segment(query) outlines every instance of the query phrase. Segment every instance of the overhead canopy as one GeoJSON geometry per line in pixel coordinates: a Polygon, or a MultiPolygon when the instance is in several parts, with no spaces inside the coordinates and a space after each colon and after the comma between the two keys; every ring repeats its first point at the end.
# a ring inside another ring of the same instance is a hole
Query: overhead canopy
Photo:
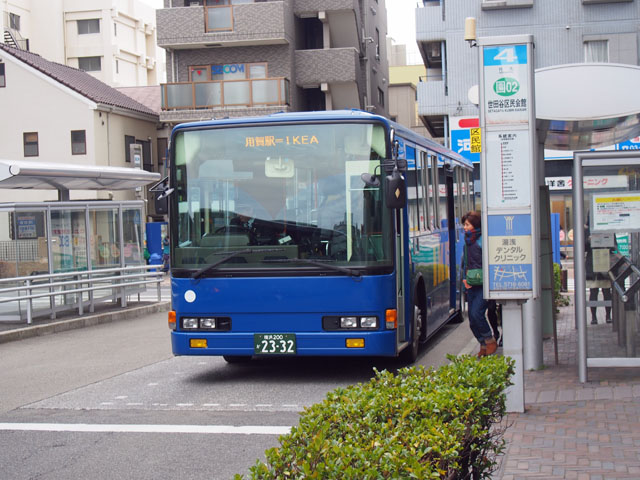
{"type": "Polygon", "coordinates": [[[544,141],[545,147],[558,150],[584,150],[612,145],[640,135],[640,67],[632,65],[601,63],[582,63],[555,66],[540,69],[535,72],[536,107],[537,127],[540,139],[544,141]]]}
{"type": "Polygon", "coordinates": [[[161,177],[159,173],[149,172],[136,168],[84,166],[72,164],[48,163],[29,161],[0,160],[0,188],[15,189],[35,189],[74,190],[128,190],[144,186],[150,183],[159,181],[161,177]]]}

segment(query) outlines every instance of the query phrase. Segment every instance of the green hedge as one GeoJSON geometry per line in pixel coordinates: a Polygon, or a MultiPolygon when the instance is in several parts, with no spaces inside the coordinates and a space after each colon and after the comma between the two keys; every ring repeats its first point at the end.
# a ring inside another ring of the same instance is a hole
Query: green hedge
{"type": "MultiPolygon", "coordinates": [[[[498,424],[505,412],[505,390],[513,373],[513,360],[500,356],[490,356],[480,360],[466,355],[458,357],[449,356],[451,363],[436,370],[414,367],[401,369],[395,375],[387,371],[379,372],[368,382],[334,390],[322,402],[305,409],[298,425],[288,434],[280,437],[280,446],[266,451],[267,463],[257,462],[250,470],[250,479],[433,479],[489,478],[496,465],[495,459],[504,449],[504,427],[498,424]]],[[[236,474],[235,480],[244,478],[236,474]]]]}

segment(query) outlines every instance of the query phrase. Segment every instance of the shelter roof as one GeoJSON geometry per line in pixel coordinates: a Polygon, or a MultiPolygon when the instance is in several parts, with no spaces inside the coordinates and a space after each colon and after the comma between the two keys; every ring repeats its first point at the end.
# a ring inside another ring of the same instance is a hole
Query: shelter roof
{"type": "Polygon", "coordinates": [[[632,65],[604,63],[583,63],[577,64],[559,65],[536,70],[535,75],[537,130],[546,148],[561,150],[582,150],[612,145],[640,135],[640,95],[637,90],[640,83],[640,67],[632,65]]]}
{"type": "Polygon", "coordinates": [[[15,189],[94,190],[128,190],[144,186],[153,182],[158,182],[161,178],[160,173],[150,172],[135,168],[86,166],[82,165],[25,161],[0,160],[0,188],[15,189]]]}

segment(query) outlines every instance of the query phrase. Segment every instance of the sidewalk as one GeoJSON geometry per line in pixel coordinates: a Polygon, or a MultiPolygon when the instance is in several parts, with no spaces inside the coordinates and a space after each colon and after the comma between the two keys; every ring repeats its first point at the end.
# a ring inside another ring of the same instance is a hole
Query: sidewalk
{"type": "MultiPolygon", "coordinates": [[[[525,413],[508,415],[505,420],[508,427],[505,433],[506,448],[499,470],[493,475],[494,479],[511,480],[529,478],[595,480],[620,479],[640,479],[640,368],[588,368],[588,382],[581,384],[578,379],[577,356],[578,343],[573,301],[570,306],[561,308],[557,321],[558,347],[558,365],[555,364],[553,339],[544,340],[544,370],[525,372],[525,413]]],[[[611,326],[603,323],[589,328],[606,332],[611,332],[611,326]]],[[[597,347],[617,349],[617,343],[611,342],[597,347]]]]}
{"type": "Polygon", "coordinates": [[[161,284],[161,301],[157,301],[157,291],[154,287],[149,289],[141,295],[141,301],[137,302],[137,294],[129,298],[127,307],[122,308],[119,303],[112,303],[108,302],[96,304],[94,313],[87,312],[80,317],[75,309],[59,313],[55,320],[47,316],[36,317],[30,326],[24,321],[0,322],[0,344],[53,333],[105,323],[136,318],[152,313],[170,310],[170,279],[166,275],[161,284]]]}

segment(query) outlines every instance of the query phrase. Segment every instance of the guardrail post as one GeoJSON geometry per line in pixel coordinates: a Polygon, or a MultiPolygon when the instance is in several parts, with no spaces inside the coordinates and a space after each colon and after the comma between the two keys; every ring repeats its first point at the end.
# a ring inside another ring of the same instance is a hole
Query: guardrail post
{"type": "MultiPolygon", "coordinates": [[[[51,321],[56,319],[56,314],[55,297],[54,292],[55,294],[55,287],[49,287],[50,299],[50,304],[51,312],[50,317],[51,321]]],[[[49,281],[49,283],[52,283],[52,279],[50,276],[49,281]]]]}
{"type": "MultiPolygon", "coordinates": [[[[89,290],[89,309],[90,313],[94,313],[95,309],[94,298],[94,292],[93,290],[89,290]]],[[[94,284],[93,283],[92,273],[88,271],[88,284],[90,288],[93,288],[94,284]]]]}
{"type": "Polygon", "coordinates": [[[161,289],[162,275],[158,275],[158,271],[156,269],[156,275],[157,295],[157,299],[159,303],[161,300],[161,289]]]}
{"type": "MultiPolygon", "coordinates": [[[[78,313],[79,315],[83,315],[83,292],[81,291],[77,294],[78,296],[78,313]]],[[[82,289],[82,283],[80,279],[81,275],[78,275],[74,277],[76,281],[75,285],[76,289],[82,289]]]]}
{"type": "Polygon", "coordinates": [[[125,272],[121,271],[120,270],[119,275],[121,278],[120,282],[122,286],[120,287],[121,297],[121,307],[124,308],[127,306],[127,301],[125,292],[126,288],[124,285],[125,281],[124,274],[125,272]]]}
{"type": "MultiPolygon", "coordinates": [[[[27,323],[28,325],[32,324],[32,299],[28,297],[27,301],[27,323]]],[[[32,291],[30,287],[31,286],[31,282],[30,280],[26,280],[27,294],[27,296],[30,297],[32,293],[32,291]]]]}

